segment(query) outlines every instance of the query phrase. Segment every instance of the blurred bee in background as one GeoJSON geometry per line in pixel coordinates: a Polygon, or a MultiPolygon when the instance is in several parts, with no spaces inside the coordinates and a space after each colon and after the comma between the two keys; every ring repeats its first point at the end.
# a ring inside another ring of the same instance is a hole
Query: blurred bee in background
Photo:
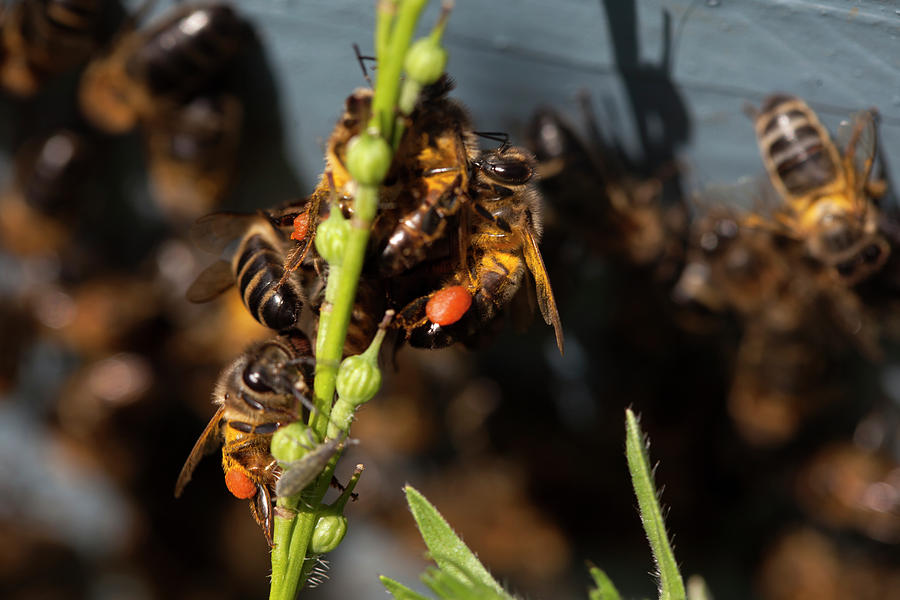
{"type": "Polygon", "coordinates": [[[82,194],[83,186],[91,168],[92,144],[84,137],[66,128],[47,136],[29,141],[17,152],[15,182],[12,188],[5,192],[0,203],[0,239],[5,247],[18,255],[27,255],[52,253],[62,248],[70,238],[73,229],[69,220],[74,213],[82,194]]]}
{"type": "Polygon", "coordinates": [[[311,342],[301,332],[297,331],[252,346],[221,373],[213,394],[218,409],[194,446],[180,473],[175,488],[175,497],[180,496],[202,457],[221,446],[226,486],[235,497],[249,500],[252,514],[271,547],[272,543],[273,512],[272,497],[281,470],[270,453],[271,437],[280,426],[299,420],[301,403],[307,403],[313,374],[311,368],[313,361],[311,342]]]}
{"type": "Polygon", "coordinates": [[[635,174],[623,152],[607,141],[596,120],[588,97],[582,94],[581,103],[587,138],[586,142],[566,120],[553,109],[545,107],[537,110],[528,125],[526,133],[529,146],[535,153],[541,178],[541,189],[550,200],[551,218],[561,218],[565,230],[584,232],[580,236],[602,253],[620,257],[633,266],[652,269],[656,280],[670,282],[676,278],[682,262],[687,226],[687,212],[679,194],[672,200],[664,191],[664,176],[643,178],[635,174]]]}
{"type": "Polygon", "coordinates": [[[885,192],[885,182],[870,179],[877,146],[876,113],[874,109],[859,112],[841,126],[837,136],[841,151],[809,106],[799,98],[778,94],[768,97],[753,119],[761,155],[771,182],[783,201],[783,207],[774,214],[774,220],[791,234],[805,241],[810,255],[832,268],[840,281],[852,286],[882,269],[890,253],[890,246],[879,228],[881,213],[876,202],[885,192]]]}
{"type": "Polygon", "coordinates": [[[865,449],[855,444],[844,442],[825,447],[812,457],[797,476],[795,494],[799,502],[815,518],[833,528],[840,530],[853,529],[877,541],[894,544],[900,541],[900,465],[885,452],[865,449]]]}
{"type": "Polygon", "coordinates": [[[218,3],[180,6],[158,23],[145,30],[133,31],[126,29],[115,42],[108,53],[93,60],[83,75],[79,92],[81,110],[89,121],[100,130],[114,134],[129,132],[141,121],[180,106],[211,87],[253,36],[252,28],[229,5],[218,3]]]}
{"type": "Polygon", "coordinates": [[[2,48],[0,52],[0,86],[15,96],[26,97],[35,94],[47,79],[86,63],[103,40],[106,20],[118,5],[111,0],[24,0],[13,4],[6,3],[0,10],[0,34],[2,38],[2,48]]]}
{"type": "Polygon", "coordinates": [[[242,106],[236,98],[227,93],[213,96],[200,96],[182,105],[169,110],[157,112],[147,119],[146,144],[151,184],[163,210],[178,220],[193,220],[220,203],[228,188],[233,175],[242,122],[242,106]]]}
{"type": "Polygon", "coordinates": [[[409,343],[414,346],[434,348],[446,346],[458,340],[458,334],[471,335],[485,323],[490,322],[514,297],[529,274],[533,277],[537,293],[537,302],[546,323],[554,328],[558,349],[563,352],[562,328],[551,286],[537,245],[542,233],[541,197],[534,184],[535,165],[533,156],[526,150],[504,144],[499,149],[483,151],[470,163],[473,170],[466,209],[459,214],[460,254],[457,268],[446,280],[442,289],[412,301],[399,313],[397,321],[406,331],[409,343]]]}
{"type": "Polygon", "coordinates": [[[847,347],[855,347],[866,357],[880,357],[877,326],[853,290],[832,283],[825,266],[808,256],[802,241],[767,230],[745,225],[746,217],[734,208],[716,207],[695,221],[687,254],[687,264],[673,292],[675,300],[683,304],[692,303],[711,313],[736,317],[742,329],[729,396],[729,410],[743,436],[755,444],[771,444],[783,442],[795,432],[804,418],[825,406],[834,394],[829,368],[838,357],[845,356],[847,347]]]}

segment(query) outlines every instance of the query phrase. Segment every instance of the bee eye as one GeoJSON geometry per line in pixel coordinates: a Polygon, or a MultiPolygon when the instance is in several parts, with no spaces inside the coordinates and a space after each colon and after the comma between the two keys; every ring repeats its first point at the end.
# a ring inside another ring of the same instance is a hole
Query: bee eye
{"type": "Polygon", "coordinates": [[[252,390],[263,393],[268,392],[273,392],[273,389],[263,381],[263,377],[261,373],[256,367],[256,365],[251,363],[243,372],[242,377],[244,384],[246,385],[252,390]]]}
{"type": "Polygon", "coordinates": [[[500,183],[512,185],[521,185],[527,183],[533,175],[533,170],[529,162],[520,158],[497,156],[489,156],[479,164],[480,168],[486,172],[488,176],[500,183]]]}
{"type": "Polygon", "coordinates": [[[863,259],[868,263],[874,263],[880,258],[881,254],[881,250],[876,244],[871,244],[864,249],[862,253],[863,259]]]}

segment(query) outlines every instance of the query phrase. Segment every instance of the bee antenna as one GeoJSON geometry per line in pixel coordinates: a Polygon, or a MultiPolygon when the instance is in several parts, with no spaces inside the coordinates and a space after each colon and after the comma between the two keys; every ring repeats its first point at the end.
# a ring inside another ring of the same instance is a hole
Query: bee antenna
{"type": "Polygon", "coordinates": [[[474,134],[483,138],[501,143],[501,146],[497,150],[501,152],[509,147],[509,136],[507,132],[475,131],[474,134]]]}
{"type": "Polygon", "coordinates": [[[354,43],[353,46],[355,54],[363,75],[370,87],[374,86],[368,72],[365,62],[367,60],[373,62],[372,69],[377,68],[377,60],[375,57],[371,56],[362,55],[358,44],[354,43]]]}

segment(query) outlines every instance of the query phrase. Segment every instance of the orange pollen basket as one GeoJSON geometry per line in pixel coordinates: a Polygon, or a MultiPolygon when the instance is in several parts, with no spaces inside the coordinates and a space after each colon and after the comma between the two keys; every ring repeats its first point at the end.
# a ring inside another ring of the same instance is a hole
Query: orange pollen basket
{"type": "Polygon", "coordinates": [[[438,291],[429,300],[426,306],[426,315],[431,322],[441,326],[451,325],[459,320],[471,306],[472,298],[464,286],[451,286],[438,291]]]}
{"type": "Polygon", "coordinates": [[[240,499],[248,499],[253,497],[257,492],[257,487],[246,474],[236,469],[232,469],[225,473],[225,482],[228,489],[234,496],[240,499]]]}
{"type": "Polygon", "coordinates": [[[302,241],[307,235],[309,224],[309,215],[306,213],[302,213],[294,218],[293,225],[294,229],[291,235],[291,239],[298,241],[302,241]]]}

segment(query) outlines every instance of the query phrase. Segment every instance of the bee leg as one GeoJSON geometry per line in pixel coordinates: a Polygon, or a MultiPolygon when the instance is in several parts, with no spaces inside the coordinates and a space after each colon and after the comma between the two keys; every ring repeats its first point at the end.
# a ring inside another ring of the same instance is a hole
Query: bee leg
{"type": "Polygon", "coordinates": [[[257,483],[257,493],[250,502],[251,513],[254,519],[263,531],[267,542],[270,547],[274,547],[273,536],[273,506],[271,493],[268,487],[261,483],[257,483]]]}
{"type": "Polygon", "coordinates": [[[865,183],[864,191],[867,196],[874,199],[879,199],[885,195],[887,191],[887,182],[883,179],[871,179],[865,183]]]}
{"type": "MultiPolygon", "coordinates": [[[[330,486],[339,490],[342,494],[346,488],[339,481],[336,476],[332,475],[330,486]]],[[[354,502],[358,499],[358,493],[350,493],[351,497],[354,502]]]]}

